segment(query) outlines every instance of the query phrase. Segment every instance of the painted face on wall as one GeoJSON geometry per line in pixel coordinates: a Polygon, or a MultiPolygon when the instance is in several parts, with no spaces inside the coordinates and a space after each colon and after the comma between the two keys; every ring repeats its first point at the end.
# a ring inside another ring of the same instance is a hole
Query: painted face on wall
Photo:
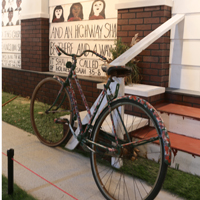
{"type": "Polygon", "coordinates": [[[5,9],[6,1],[4,0],[2,2],[2,8],[5,9]]]}
{"type": "Polygon", "coordinates": [[[55,15],[57,19],[61,19],[60,18],[62,15],[62,9],[56,9],[55,11],[55,15]]]}
{"type": "Polygon", "coordinates": [[[21,3],[21,0],[16,0],[17,7],[20,7],[21,3]]]}
{"type": "Polygon", "coordinates": [[[94,15],[98,16],[103,9],[103,5],[104,6],[102,2],[100,1],[98,1],[94,3],[93,7],[94,15]]]}
{"type": "Polygon", "coordinates": [[[13,17],[13,12],[8,12],[8,17],[10,23],[13,17]]]}
{"type": "Polygon", "coordinates": [[[72,9],[72,13],[74,17],[78,17],[81,10],[81,9],[79,5],[74,5],[72,9]]]}

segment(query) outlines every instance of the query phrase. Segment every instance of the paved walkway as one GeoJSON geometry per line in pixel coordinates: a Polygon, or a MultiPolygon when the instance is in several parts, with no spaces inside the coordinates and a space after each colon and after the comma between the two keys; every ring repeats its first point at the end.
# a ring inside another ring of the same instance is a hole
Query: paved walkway
{"type": "MultiPolygon", "coordinates": [[[[73,152],[66,151],[61,148],[51,148],[41,144],[35,136],[20,129],[6,123],[2,121],[2,152],[6,154],[8,149],[13,148],[15,151],[14,159],[25,166],[46,179],[79,200],[102,200],[104,199],[97,187],[94,181],[91,170],[89,158],[87,158],[73,152]]],[[[17,163],[14,163],[14,179],[15,183],[39,200],[73,200],[73,198],[58,189],[37,176],[26,169],[17,163]]],[[[168,193],[161,191],[156,199],[157,200],[182,200],[177,198],[168,193]]],[[[2,154],[2,173],[7,176],[7,157],[2,154]]]]}

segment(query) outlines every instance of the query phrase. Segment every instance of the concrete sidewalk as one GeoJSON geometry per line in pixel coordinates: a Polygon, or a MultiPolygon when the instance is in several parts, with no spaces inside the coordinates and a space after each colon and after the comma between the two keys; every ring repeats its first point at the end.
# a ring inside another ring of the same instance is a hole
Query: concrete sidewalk
{"type": "MultiPolygon", "coordinates": [[[[83,157],[83,156],[73,152],[66,151],[58,147],[52,148],[46,146],[38,141],[37,137],[20,129],[6,123],[2,121],[2,152],[6,154],[8,149],[13,148],[15,151],[14,159],[25,166],[46,179],[79,200],[103,200],[104,198],[99,191],[96,185],[92,175],[89,158],[83,157]]],[[[37,176],[26,169],[17,163],[14,163],[14,181],[23,189],[35,197],[40,200],[73,200],[73,198],[58,189],[37,176]]],[[[181,200],[181,198],[177,198],[168,193],[161,191],[156,199],[157,200],[181,200]]],[[[7,177],[7,157],[2,154],[2,173],[7,177]]]]}

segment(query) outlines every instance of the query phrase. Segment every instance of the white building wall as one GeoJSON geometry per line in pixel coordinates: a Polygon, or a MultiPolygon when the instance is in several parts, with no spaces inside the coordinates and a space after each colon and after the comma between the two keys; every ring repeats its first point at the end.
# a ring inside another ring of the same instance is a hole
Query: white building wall
{"type": "Polygon", "coordinates": [[[172,10],[172,15],[179,13],[185,14],[185,19],[172,29],[171,34],[170,57],[170,76],[169,87],[189,90],[200,91],[200,0],[174,0],[174,4],[172,10]]]}
{"type": "Polygon", "coordinates": [[[49,1],[47,0],[38,0],[30,1],[28,0],[23,2],[23,8],[22,6],[23,12],[21,16],[21,19],[25,19],[38,18],[42,17],[43,18],[49,18],[49,9],[48,4],[49,6],[49,1]]]}

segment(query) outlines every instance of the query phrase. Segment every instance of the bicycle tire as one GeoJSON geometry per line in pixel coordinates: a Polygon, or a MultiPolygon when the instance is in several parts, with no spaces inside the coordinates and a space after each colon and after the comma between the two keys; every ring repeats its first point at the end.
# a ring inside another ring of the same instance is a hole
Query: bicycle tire
{"type": "Polygon", "coordinates": [[[118,200],[122,199],[135,200],[140,199],[151,200],[155,198],[159,192],[164,181],[168,166],[164,161],[164,144],[161,138],[161,131],[159,124],[160,119],[156,118],[152,112],[156,112],[150,104],[146,105],[145,101],[139,98],[135,101],[129,98],[122,98],[111,103],[111,112],[114,117],[114,124],[112,125],[109,114],[109,110],[108,106],[104,109],[96,121],[93,131],[92,141],[109,147],[113,147],[117,144],[113,142],[113,140],[109,139],[107,134],[112,135],[114,125],[117,131],[117,132],[122,134],[117,136],[119,140],[122,139],[124,144],[129,142],[128,137],[129,136],[132,141],[144,140],[153,137],[157,137],[156,141],[147,143],[136,148],[129,145],[122,150],[120,154],[110,155],[104,149],[93,144],[90,147],[95,151],[91,153],[90,159],[93,176],[98,187],[101,192],[106,199],[113,200],[113,199],[118,200]],[[123,121],[128,131],[128,136],[124,135],[123,126],[116,114],[118,114],[117,107],[123,114],[123,121]]]}
{"type": "Polygon", "coordinates": [[[72,127],[74,122],[73,119],[73,115],[70,97],[67,90],[64,88],[57,102],[53,108],[55,111],[56,107],[60,105],[57,111],[51,112],[46,112],[51,106],[55,100],[62,86],[60,82],[53,78],[48,77],[44,79],[36,86],[32,95],[30,107],[30,111],[31,123],[35,133],[39,140],[44,144],[51,147],[54,147],[66,142],[70,138],[71,134],[69,126],[65,123],[55,123],[54,120],[59,119],[67,118],[72,127]]]}

